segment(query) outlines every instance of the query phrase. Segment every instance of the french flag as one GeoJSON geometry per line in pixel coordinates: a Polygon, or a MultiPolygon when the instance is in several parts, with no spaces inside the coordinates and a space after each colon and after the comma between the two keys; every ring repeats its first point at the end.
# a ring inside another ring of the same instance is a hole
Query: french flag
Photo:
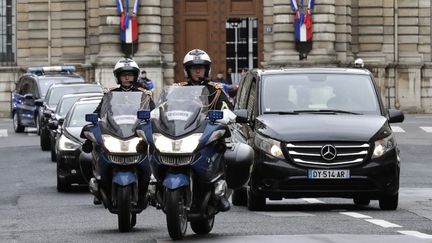
{"type": "Polygon", "coordinates": [[[307,9],[306,11],[303,11],[303,7],[304,1],[302,0],[300,8],[299,7],[296,0],[290,0],[291,2],[291,6],[292,10],[296,12],[296,14],[294,22],[295,34],[295,38],[297,42],[308,42],[312,40],[312,10],[314,7],[314,0],[309,0],[308,4],[307,9]]]}
{"type": "Polygon", "coordinates": [[[120,14],[120,35],[122,42],[127,43],[132,43],[138,40],[138,24],[136,14],[137,14],[138,6],[138,1],[140,0],[135,0],[135,3],[133,9],[132,16],[128,13],[129,9],[129,0],[124,0],[125,4],[125,6],[123,6],[123,1],[121,0],[116,0],[118,14],[120,14]]]}

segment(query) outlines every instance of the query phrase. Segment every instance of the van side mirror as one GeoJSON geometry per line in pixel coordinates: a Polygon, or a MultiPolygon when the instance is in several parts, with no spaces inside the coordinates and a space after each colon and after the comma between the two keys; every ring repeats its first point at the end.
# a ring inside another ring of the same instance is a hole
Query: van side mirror
{"type": "Polygon", "coordinates": [[[42,99],[39,99],[35,101],[35,105],[38,106],[42,107],[44,102],[43,101],[42,99]]]}
{"type": "Polygon", "coordinates": [[[64,122],[64,118],[59,118],[58,121],[58,125],[61,126],[62,126],[64,122]]]}
{"type": "Polygon", "coordinates": [[[56,130],[57,129],[59,124],[58,121],[54,120],[50,121],[48,123],[48,128],[52,130],[56,130]]]}
{"type": "Polygon", "coordinates": [[[388,109],[389,123],[400,123],[404,121],[404,115],[402,111],[395,109],[388,109]]]}
{"type": "Polygon", "coordinates": [[[249,121],[247,111],[246,109],[237,109],[239,110],[234,110],[234,114],[236,115],[236,122],[241,123],[248,123],[249,121]]]}

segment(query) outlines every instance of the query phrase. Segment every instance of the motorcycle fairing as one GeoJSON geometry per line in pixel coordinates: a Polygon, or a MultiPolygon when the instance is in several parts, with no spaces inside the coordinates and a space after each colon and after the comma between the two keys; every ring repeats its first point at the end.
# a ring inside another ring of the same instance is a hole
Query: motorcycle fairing
{"type": "Polygon", "coordinates": [[[137,177],[136,174],[130,171],[118,171],[113,174],[112,182],[115,184],[122,186],[126,186],[134,183],[137,181],[137,177]]]}
{"type": "Polygon", "coordinates": [[[164,187],[172,190],[177,189],[182,187],[187,186],[190,184],[190,176],[182,173],[168,173],[164,179],[163,184],[164,187]]]}

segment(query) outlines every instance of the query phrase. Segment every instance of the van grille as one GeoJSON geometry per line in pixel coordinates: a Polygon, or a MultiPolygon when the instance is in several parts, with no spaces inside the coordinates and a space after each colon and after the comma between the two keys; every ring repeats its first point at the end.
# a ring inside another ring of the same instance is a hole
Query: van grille
{"type": "Polygon", "coordinates": [[[158,157],[160,158],[160,162],[163,164],[171,166],[181,166],[185,165],[190,164],[193,156],[191,155],[180,155],[162,154],[158,157]]]}
{"type": "Polygon", "coordinates": [[[338,143],[331,142],[333,143],[288,143],[286,147],[291,160],[296,164],[312,166],[314,165],[319,166],[336,166],[358,164],[363,162],[367,156],[370,147],[368,143],[348,143],[344,142],[338,143]],[[327,152],[329,152],[328,157],[322,155],[327,152]],[[330,155],[334,154],[334,156],[330,155]]]}
{"type": "Polygon", "coordinates": [[[141,157],[140,155],[117,155],[109,154],[108,157],[110,161],[116,164],[126,165],[131,164],[133,164],[139,162],[141,157]]]}

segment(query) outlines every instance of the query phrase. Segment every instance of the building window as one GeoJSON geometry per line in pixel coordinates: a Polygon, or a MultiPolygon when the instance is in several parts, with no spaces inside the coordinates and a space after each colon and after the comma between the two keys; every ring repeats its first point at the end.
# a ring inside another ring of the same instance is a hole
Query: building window
{"type": "Polygon", "coordinates": [[[0,3],[0,66],[5,66],[12,65],[16,63],[16,29],[12,26],[16,26],[16,1],[12,0],[2,0],[0,3]]]}

